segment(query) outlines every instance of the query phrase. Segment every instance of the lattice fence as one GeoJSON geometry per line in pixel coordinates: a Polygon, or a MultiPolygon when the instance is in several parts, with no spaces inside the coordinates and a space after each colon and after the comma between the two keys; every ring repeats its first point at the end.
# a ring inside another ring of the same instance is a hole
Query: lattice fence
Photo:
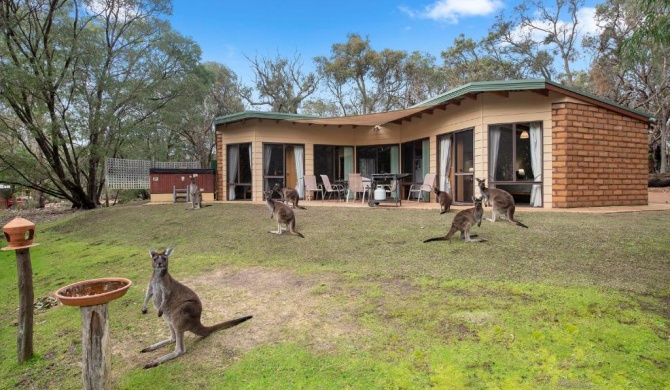
{"type": "Polygon", "coordinates": [[[173,169],[196,169],[200,168],[199,162],[159,162],[153,163],[148,160],[134,160],[126,159],[106,158],[106,183],[109,189],[150,189],[150,170],[153,166],[154,168],[173,169]]]}

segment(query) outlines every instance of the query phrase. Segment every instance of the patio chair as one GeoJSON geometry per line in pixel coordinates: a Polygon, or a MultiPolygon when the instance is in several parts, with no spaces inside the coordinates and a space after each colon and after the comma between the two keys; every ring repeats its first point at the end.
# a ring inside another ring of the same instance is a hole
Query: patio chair
{"type": "Polygon", "coordinates": [[[312,175],[303,175],[304,184],[305,198],[312,201],[312,193],[316,197],[315,193],[323,193],[323,189],[321,185],[317,185],[316,176],[312,175]]]}
{"type": "Polygon", "coordinates": [[[330,200],[332,197],[333,193],[337,194],[339,201],[344,194],[344,186],[337,184],[331,184],[331,183],[327,175],[320,175],[322,179],[323,184],[322,191],[322,201],[324,200],[326,192],[329,196],[330,200]]]}
{"type": "Polygon", "coordinates": [[[363,178],[360,173],[348,173],[348,185],[346,198],[346,202],[350,201],[349,200],[350,195],[353,191],[354,197],[355,201],[358,193],[362,193],[362,203],[366,202],[365,201],[366,189],[363,183],[363,178]]]}
{"type": "Polygon", "coordinates": [[[423,196],[423,192],[427,192],[430,197],[430,194],[433,190],[433,186],[436,178],[436,174],[432,173],[425,174],[424,180],[422,184],[416,183],[411,185],[408,192],[408,200],[409,202],[412,193],[417,193],[417,202],[421,200],[423,196]]]}

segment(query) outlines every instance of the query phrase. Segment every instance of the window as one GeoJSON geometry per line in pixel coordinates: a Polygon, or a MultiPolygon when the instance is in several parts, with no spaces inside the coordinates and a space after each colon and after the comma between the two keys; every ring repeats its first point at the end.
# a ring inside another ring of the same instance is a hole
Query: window
{"type": "Polygon", "coordinates": [[[361,146],[356,148],[357,167],[357,171],[364,176],[368,176],[374,173],[398,173],[399,161],[398,145],[377,145],[375,146],[361,146]]]}
{"type": "MultiPolygon", "coordinates": [[[[415,140],[401,144],[401,149],[402,173],[409,173],[412,175],[404,180],[403,185],[405,191],[402,196],[407,192],[410,186],[414,183],[423,183],[424,177],[430,170],[429,165],[430,161],[429,146],[429,139],[415,140]]],[[[428,193],[423,193],[423,200],[427,201],[430,194],[428,193]]]]}
{"type": "Polygon", "coordinates": [[[349,146],[314,145],[314,172],[318,182],[321,183],[321,174],[327,175],[331,181],[340,181],[345,180],[347,174],[353,172],[353,147],[349,146]]]}
{"type": "Polygon", "coordinates": [[[489,182],[491,187],[502,189],[512,194],[516,204],[526,204],[536,207],[542,207],[542,130],[540,121],[530,123],[521,123],[494,125],[489,127],[489,182]]]}
{"type": "Polygon", "coordinates": [[[227,147],[227,154],[228,162],[227,166],[228,172],[227,178],[228,184],[227,196],[228,200],[251,200],[251,185],[252,181],[251,160],[251,143],[244,143],[240,144],[229,144],[227,147]]]}

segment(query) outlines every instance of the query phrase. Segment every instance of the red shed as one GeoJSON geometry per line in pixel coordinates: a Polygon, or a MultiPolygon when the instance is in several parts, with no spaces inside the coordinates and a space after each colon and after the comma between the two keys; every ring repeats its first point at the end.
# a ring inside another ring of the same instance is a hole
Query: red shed
{"type": "Polygon", "coordinates": [[[215,181],[216,175],[214,169],[174,169],[152,168],[150,171],[150,190],[152,202],[167,202],[186,201],[187,188],[190,183],[190,176],[196,176],[196,183],[199,187],[202,194],[203,202],[214,201],[215,197],[215,181]]]}

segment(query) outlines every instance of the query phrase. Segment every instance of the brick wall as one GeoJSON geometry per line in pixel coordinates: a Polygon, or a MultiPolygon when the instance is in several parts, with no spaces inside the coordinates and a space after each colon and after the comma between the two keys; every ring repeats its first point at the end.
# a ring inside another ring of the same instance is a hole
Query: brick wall
{"type": "Polygon", "coordinates": [[[552,133],[553,187],[552,191],[554,208],[562,208],[625,205],[644,205],[648,203],[647,178],[648,165],[647,158],[647,123],[603,108],[575,103],[557,103],[552,105],[552,114],[553,128],[552,133]]]}

